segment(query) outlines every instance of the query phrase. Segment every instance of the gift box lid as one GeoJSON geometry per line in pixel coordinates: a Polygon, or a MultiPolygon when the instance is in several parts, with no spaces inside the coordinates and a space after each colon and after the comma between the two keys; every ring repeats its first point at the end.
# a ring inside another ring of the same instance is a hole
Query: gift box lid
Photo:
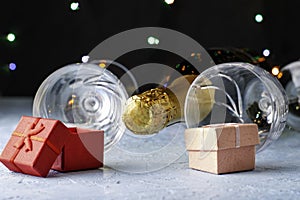
{"type": "Polygon", "coordinates": [[[222,124],[215,124],[204,126],[203,127],[186,129],[185,134],[185,142],[187,150],[192,151],[198,151],[202,150],[206,151],[210,151],[241,147],[246,146],[255,145],[259,144],[258,129],[257,125],[253,123],[242,124],[236,123],[226,123],[222,124]]]}

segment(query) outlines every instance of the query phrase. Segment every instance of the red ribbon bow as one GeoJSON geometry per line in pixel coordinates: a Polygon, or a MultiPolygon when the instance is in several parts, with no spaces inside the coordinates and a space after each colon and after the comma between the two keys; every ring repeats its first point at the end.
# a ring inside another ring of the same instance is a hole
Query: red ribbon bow
{"type": "Polygon", "coordinates": [[[32,150],[32,142],[30,137],[37,134],[43,130],[45,128],[43,124],[40,123],[37,127],[35,123],[29,123],[25,129],[24,132],[20,138],[14,145],[15,148],[20,149],[21,149],[24,144],[25,144],[26,149],[24,150],[27,152],[32,150]]]}

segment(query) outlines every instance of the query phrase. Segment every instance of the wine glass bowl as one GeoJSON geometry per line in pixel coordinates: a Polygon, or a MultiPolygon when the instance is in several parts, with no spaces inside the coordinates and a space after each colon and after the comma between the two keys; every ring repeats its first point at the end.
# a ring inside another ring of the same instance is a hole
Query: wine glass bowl
{"type": "Polygon", "coordinates": [[[124,103],[128,97],[126,90],[122,83],[117,77],[106,68],[103,68],[95,63],[91,63],[71,64],[61,68],[49,75],[44,81],[39,88],[34,99],[33,106],[33,115],[39,117],[56,119],[60,120],[68,126],[76,126],[91,129],[103,130],[105,135],[104,145],[105,151],[109,150],[114,144],[118,142],[124,132],[125,128],[120,115],[123,109],[124,103]]]}
{"type": "Polygon", "coordinates": [[[294,130],[299,131],[300,131],[300,61],[294,61],[283,67],[281,71],[281,75],[280,79],[279,79],[283,86],[286,92],[288,98],[289,104],[289,111],[288,115],[287,122],[288,127],[294,130]]]}
{"type": "Polygon", "coordinates": [[[258,126],[260,143],[257,147],[257,152],[262,151],[280,136],[285,126],[288,110],[288,101],[284,89],[277,79],[263,69],[248,63],[237,62],[235,63],[225,63],[213,66],[200,74],[194,81],[188,91],[185,106],[185,120],[188,128],[193,128],[209,124],[222,123],[256,123],[258,126]],[[206,93],[206,106],[211,101],[212,105],[211,112],[203,118],[203,112],[200,105],[204,103],[199,99],[199,95],[203,98],[204,90],[206,93]]]}

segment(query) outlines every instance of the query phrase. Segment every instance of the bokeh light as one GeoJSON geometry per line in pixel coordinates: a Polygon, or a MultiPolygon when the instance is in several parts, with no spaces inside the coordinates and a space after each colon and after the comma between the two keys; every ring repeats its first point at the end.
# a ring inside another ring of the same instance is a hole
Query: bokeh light
{"type": "Polygon", "coordinates": [[[165,0],[165,3],[169,4],[169,5],[174,3],[174,0],[165,0]]]}
{"type": "Polygon", "coordinates": [[[282,78],[283,74],[284,73],[280,72],[279,73],[277,76],[278,79],[282,78]]]}
{"type": "Polygon", "coordinates": [[[270,50],[269,49],[265,49],[264,51],[263,49],[263,55],[267,57],[270,55],[270,50]]]}
{"type": "Polygon", "coordinates": [[[72,2],[70,5],[71,10],[75,11],[78,10],[79,10],[79,2],[72,2]]]}
{"type": "Polygon", "coordinates": [[[278,75],[280,71],[278,66],[274,66],[272,69],[272,71],[271,71],[274,76],[277,76],[278,75]]]}
{"type": "Polygon", "coordinates": [[[87,63],[89,59],[89,56],[83,56],[81,60],[82,60],[83,63],[87,63]]]}
{"type": "Polygon", "coordinates": [[[15,63],[9,63],[9,69],[12,71],[16,70],[17,67],[15,63]]]}
{"type": "Polygon", "coordinates": [[[11,33],[7,34],[7,35],[6,39],[10,42],[14,42],[16,38],[15,34],[11,33]]]}
{"type": "Polygon", "coordinates": [[[159,43],[159,39],[156,38],[152,36],[150,36],[150,38],[149,36],[147,40],[148,44],[153,45],[155,44],[156,45],[160,44],[159,43]]]}
{"type": "Polygon", "coordinates": [[[259,23],[261,23],[263,20],[263,16],[260,14],[256,14],[255,17],[255,21],[259,23]]]}

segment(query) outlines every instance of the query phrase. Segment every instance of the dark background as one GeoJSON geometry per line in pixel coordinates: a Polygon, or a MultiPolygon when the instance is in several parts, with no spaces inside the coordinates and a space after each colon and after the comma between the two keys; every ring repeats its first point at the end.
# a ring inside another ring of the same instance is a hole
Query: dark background
{"type": "Polygon", "coordinates": [[[73,1],[65,0],[39,1],[1,0],[0,10],[0,96],[33,96],[44,79],[51,73],[64,65],[81,61],[81,57],[87,54],[98,44],[109,37],[126,30],[139,27],[154,26],[169,28],[179,31],[191,37],[200,43],[204,48],[221,47],[228,47],[249,48],[260,53],[266,48],[271,51],[270,59],[273,65],[283,66],[300,58],[299,48],[300,44],[299,32],[300,16],[299,12],[300,1],[294,0],[277,1],[263,0],[229,0],[225,1],[207,0],[175,0],[174,4],[168,5],[162,0],[79,0],[80,6],[79,11],[72,11],[69,4],[73,1]],[[11,43],[6,40],[6,36],[10,32],[16,33],[16,41],[11,43]],[[265,19],[259,24],[253,19],[257,13],[261,13],[265,19]],[[9,70],[8,64],[12,62],[16,63],[17,69],[13,71],[9,70]]]}

